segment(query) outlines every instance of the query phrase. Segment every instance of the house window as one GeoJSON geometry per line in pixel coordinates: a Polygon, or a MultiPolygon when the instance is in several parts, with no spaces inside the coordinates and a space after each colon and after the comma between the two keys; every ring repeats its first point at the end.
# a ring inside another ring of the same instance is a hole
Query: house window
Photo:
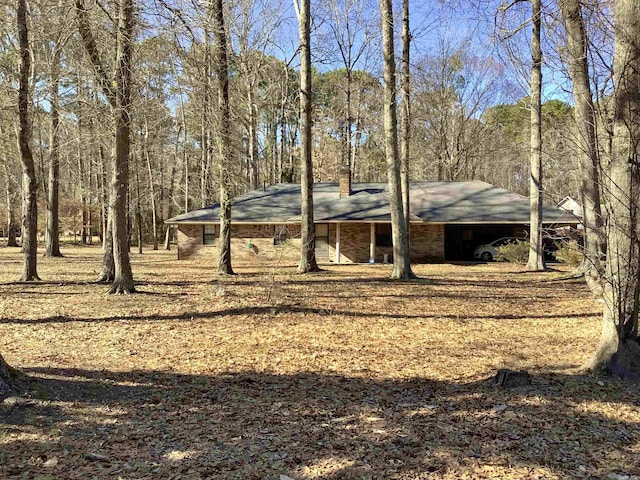
{"type": "Polygon", "coordinates": [[[289,233],[286,225],[274,225],[274,231],[273,244],[277,246],[280,245],[284,245],[286,241],[287,241],[289,237],[289,233]]]}
{"type": "Polygon", "coordinates": [[[392,235],[391,224],[384,223],[380,224],[375,224],[375,238],[376,246],[381,247],[388,247],[392,246],[392,235]]]}
{"type": "Polygon", "coordinates": [[[214,245],[217,236],[218,229],[218,225],[203,225],[203,245],[214,245]]]}
{"type": "Polygon", "coordinates": [[[315,251],[316,257],[325,258],[329,256],[329,224],[315,224],[315,251]]]}

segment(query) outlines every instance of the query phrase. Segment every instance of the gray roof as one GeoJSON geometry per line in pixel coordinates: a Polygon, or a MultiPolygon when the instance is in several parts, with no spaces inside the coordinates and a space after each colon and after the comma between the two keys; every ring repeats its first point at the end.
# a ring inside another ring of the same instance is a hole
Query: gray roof
{"type": "MultiPolygon", "coordinates": [[[[481,181],[460,182],[424,182],[411,184],[411,222],[444,223],[529,223],[529,199],[523,196],[481,181]]],[[[314,185],[314,221],[319,222],[390,222],[390,210],[386,183],[352,183],[352,193],[349,197],[339,198],[339,183],[319,183],[314,185]]],[[[281,183],[235,197],[232,207],[232,222],[237,223],[300,223],[300,184],[281,183]]],[[[219,205],[198,209],[169,219],[165,223],[219,223],[219,205]]],[[[578,223],[576,217],[556,207],[544,206],[543,213],[543,223],[578,223]]]]}

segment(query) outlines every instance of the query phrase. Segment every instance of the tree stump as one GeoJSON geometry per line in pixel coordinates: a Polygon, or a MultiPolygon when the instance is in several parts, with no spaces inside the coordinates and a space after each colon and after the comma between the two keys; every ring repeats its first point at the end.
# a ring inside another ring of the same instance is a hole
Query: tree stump
{"type": "Polygon", "coordinates": [[[496,375],[491,381],[491,383],[495,388],[502,389],[507,389],[527,386],[531,385],[531,375],[525,370],[516,371],[508,369],[500,369],[496,375]]]}

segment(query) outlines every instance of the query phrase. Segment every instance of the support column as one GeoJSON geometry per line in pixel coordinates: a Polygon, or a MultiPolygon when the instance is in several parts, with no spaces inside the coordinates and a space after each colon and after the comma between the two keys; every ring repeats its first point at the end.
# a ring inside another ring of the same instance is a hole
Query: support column
{"type": "Polygon", "coordinates": [[[369,263],[373,264],[374,262],[375,264],[375,246],[376,248],[375,239],[375,223],[371,223],[370,226],[370,254],[369,263]]]}
{"type": "Polygon", "coordinates": [[[336,264],[340,264],[340,228],[341,224],[340,223],[336,223],[336,231],[335,252],[335,262],[336,264]]]}

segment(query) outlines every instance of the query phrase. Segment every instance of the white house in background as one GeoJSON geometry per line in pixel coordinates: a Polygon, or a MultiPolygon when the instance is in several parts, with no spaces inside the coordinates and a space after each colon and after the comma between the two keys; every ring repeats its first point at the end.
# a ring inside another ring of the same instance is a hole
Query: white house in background
{"type": "Polygon", "coordinates": [[[580,203],[570,196],[567,196],[557,204],[557,207],[568,212],[572,214],[582,221],[583,217],[583,208],[580,203]]]}

